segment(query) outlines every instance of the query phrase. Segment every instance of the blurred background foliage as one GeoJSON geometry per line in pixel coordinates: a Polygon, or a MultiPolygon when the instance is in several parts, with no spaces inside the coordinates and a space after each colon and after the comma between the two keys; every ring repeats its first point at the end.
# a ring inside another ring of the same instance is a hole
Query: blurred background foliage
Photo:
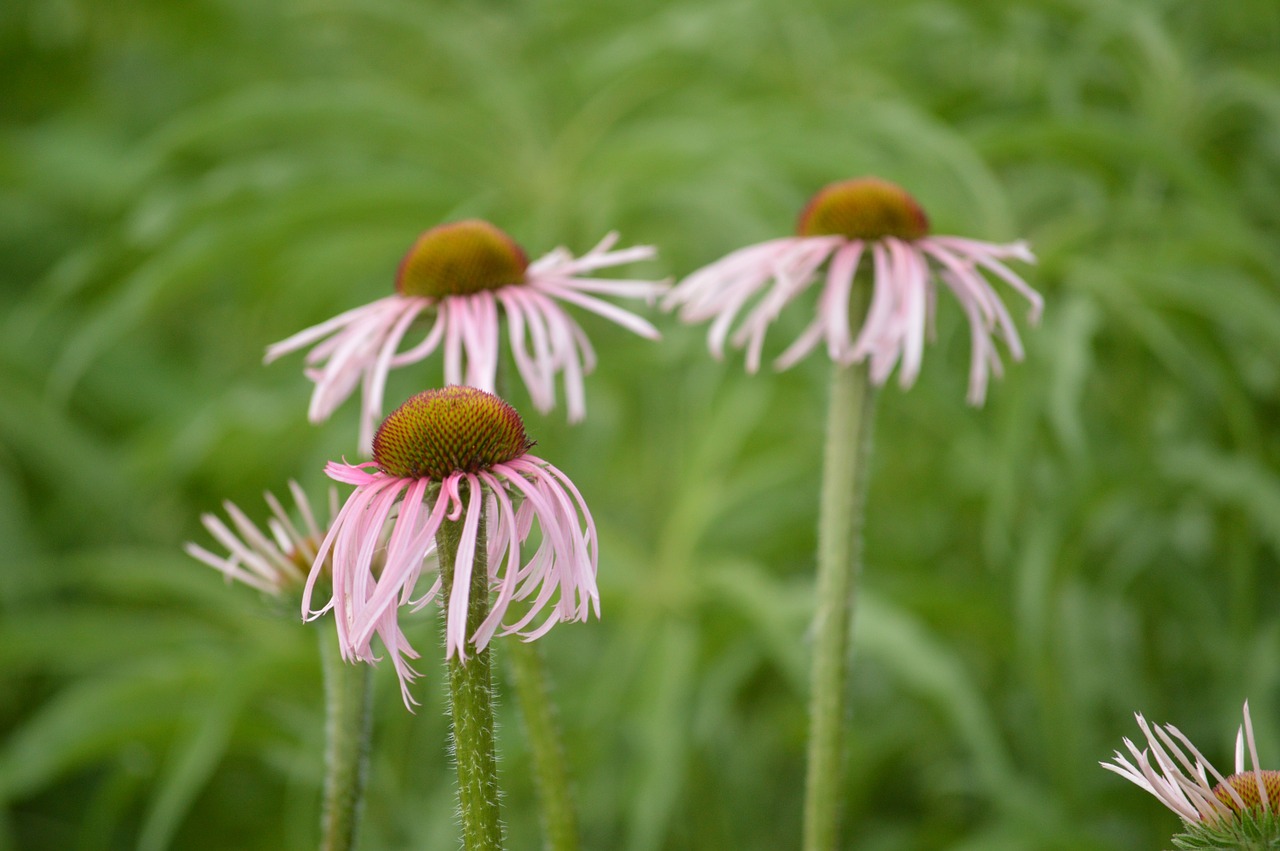
{"type": "MultiPolygon", "coordinates": [[[[0,14],[0,849],[306,848],[315,844],[322,727],[316,629],[182,555],[184,539],[210,544],[197,518],[230,498],[258,519],[292,476],[320,495],[324,460],[353,454],[356,412],[349,404],[324,428],[308,426],[299,357],[262,367],[265,344],[390,291],[395,264],[418,231],[447,219],[482,215],[509,230],[535,256],[561,243],[580,253],[611,228],[662,253],[634,274],[677,277],[743,244],[788,232],[806,196],[828,181],[872,172],[908,186],[942,232],[1033,243],[1041,262],[1026,275],[1047,297],[1044,322],[982,410],[963,405],[968,347],[960,312],[945,302],[919,385],[882,392],[858,633],[846,815],[848,846],[867,851],[1164,848],[1178,821],[1145,794],[1096,766],[1135,731],[1132,711],[1177,724],[1223,766],[1247,696],[1266,765],[1280,767],[1280,356],[1280,7],[1272,0],[1042,0],[1038,2],[697,0],[693,2],[251,0],[9,0],[0,14]]],[[[705,354],[703,331],[661,319],[666,339],[655,345],[583,315],[600,355],[583,426],[536,414],[515,391],[539,450],[578,482],[601,525],[603,621],[558,628],[543,643],[555,676],[589,849],[795,848],[799,822],[814,524],[826,372],[817,356],[788,373],[744,376],[739,355],[717,364],[705,354]]],[[[390,669],[379,669],[375,750],[363,848],[456,848],[440,674],[426,663],[417,716],[403,710],[390,669]]],[[[513,848],[537,847],[527,755],[512,700],[501,706],[504,785],[513,848]]],[[[389,400],[439,382],[439,361],[393,376],[389,400]]],[[[423,616],[410,633],[431,659],[436,619],[423,616]]],[[[796,309],[772,337],[779,347],[804,321],[796,309]]]]}

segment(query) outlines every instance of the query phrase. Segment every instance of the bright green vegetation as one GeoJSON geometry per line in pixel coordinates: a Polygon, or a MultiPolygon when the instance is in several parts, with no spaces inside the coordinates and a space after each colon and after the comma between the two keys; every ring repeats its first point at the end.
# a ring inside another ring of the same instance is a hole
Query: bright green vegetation
{"type": "MultiPolygon", "coordinates": [[[[583,252],[611,228],[663,252],[635,274],[680,276],[740,245],[789,232],[808,194],[829,181],[872,173],[906,186],[942,233],[1031,242],[1041,262],[1026,275],[1046,296],[1045,320],[980,411],[964,406],[969,341],[958,308],[945,299],[918,386],[879,394],[854,685],[846,832],[857,851],[1122,851],[1166,847],[1179,822],[1148,795],[1095,765],[1136,731],[1131,712],[1176,724],[1224,768],[1243,699],[1250,698],[1264,764],[1280,768],[1280,17],[1275,0],[1045,0],[1041,2],[529,2],[17,0],[0,9],[0,850],[313,848],[318,834],[323,716],[316,636],[289,602],[277,611],[181,553],[185,539],[212,546],[197,517],[229,497],[259,521],[292,476],[319,495],[326,459],[355,456],[356,402],[320,429],[309,425],[299,354],[263,368],[263,347],[310,324],[392,292],[396,263],[422,229],[474,216],[498,223],[536,257],[560,243],[583,252]]],[[[780,375],[712,362],[699,329],[654,316],[667,337],[657,345],[578,312],[600,355],[582,426],[535,413],[518,387],[510,395],[538,449],[579,485],[600,524],[603,622],[560,626],[543,640],[576,787],[585,849],[784,849],[798,846],[819,468],[827,363],[817,356],[780,375]]],[[[405,712],[389,664],[375,671],[374,743],[362,849],[457,847],[437,619],[425,611],[409,632],[422,652],[418,715],[405,712]]],[[[495,656],[504,813],[512,848],[536,847],[533,775],[499,642],[495,656]]],[[[392,375],[387,408],[441,380],[440,358],[392,375]]],[[[776,355],[807,317],[793,310],[771,338],[776,355]]]]}

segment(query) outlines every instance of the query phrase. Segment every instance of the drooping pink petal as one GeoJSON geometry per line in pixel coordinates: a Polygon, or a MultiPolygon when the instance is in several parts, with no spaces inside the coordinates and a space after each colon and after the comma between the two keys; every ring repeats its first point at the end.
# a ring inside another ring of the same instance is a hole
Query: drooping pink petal
{"type": "Polygon", "coordinates": [[[413,299],[411,305],[401,313],[380,347],[372,365],[363,372],[363,387],[360,426],[360,445],[364,450],[371,446],[375,422],[382,414],[385,385],[393,358],[409,327],[429,304],[425,299],[413,299]]]}
{"type": "Polygon", "coordinates": [[[483,502],[479,479],[473,474],[468,474],[464,477],[468,485],[468,503],[455,561],[453,583],[449,597],[446,624],[446,658],[458,657],[459,661],[466,662],[467,621],[470,599],[470,587],[475,555],[477,537],[483,502]]]}
{"type": "Polygon", "coordinates": [[[417,674],[409,663],[418,656],[399,627],[399,607],[417,610],[447,591],[445,618],[445,655],[465,663],[472,652],[483,651],[495,635],[517,632],[528,641],[559,623],[599,615],[599,595],[595,581],[598,562],[595,526],[582,495],[563,473],[540,459],[525,455],[470,473],[454,473],[437,482],[427,478],[400,478],[379,470],[372,461],[356,465],[330,463],[326,470],[332,478],[356,485],[318,548],[304,593],[304,616],[311,618],[332,608],[344,658],[371,663],[379,660],[372,643],[375,635],[391,656],[407,706],[414,704],[407,685],[417,674]],[[434,542],[443,522],[461,523],[451,585],[443,590],[434,542]],[[468,631],[467,617],[478,558],[484,555],[487,566],[484,578],[493,595],[490,612],[474,630],[468,631]],[[311,601],[325,562],[331,564],[332,596],[318,611],[311,601]],[[537,526],[542,540],[534,555],[525,562],[522,545],[537,526]],[[478,536],[482,511],[487,518],[486,550],[480,554],[478,536]],[[416,597],[415,585],[429,571],[430,589],[416,597]],[[518,616],[510,613],[517,601],[526,609],[518,616]]]}
{"type": "Polygon", "coordinates": [[[572,303],[605,318],[637,335],[650,339],[659,339],[662,335],[650,322],[637,315],[610,303],[567,287],[558,287],[549,284],[538,288],[541,293],[559,300],[572,303]]]}
{"type": "Polygon", "coordinates": [[[508,546],[507,553],[489,551],[489,564],[492,577],[496,576],[497,594],[491,603],[491,608],[487,617],[478,627],[472,639],[477,651],[483,651],[503,619],[514,594],[518,567],[520,563],[520,540],[516,533],[513,506],[502,481],[487,471],[482,471],[477,476],[495,497],[497,508],[495,520],[487,529],[492,542],[506,542],[508,546]]]}
{"type": "Polygon", "coordinates": [[[536,409],[545,413],[553,408],[555,400],[554,374],[546,330],[540,316],[526,305],[526,301],[512,288],[498,294],[508,321],[509,341],[515,364],[536,409]],[[528,342],[533,344],[533,352],[528,349],[528,342]],[[529,333],[526,341],[526,327],[529,333]]]}
{"type": "Polygon", "coordinates": [[[976,404],[984,398],[989,373],[1001,374],[1002,366],[992,339],[993,333],[1004,341],[1015,360],[1023,356],[1022,342],[1007,308],[986,275],[1005,282],[1031,303],[1031,321],[1037,320],[1044,300],[1001,261],[1005,258],[1035,261],[1024,243],[998,245],[952,237],[849,239],[837,235],[779,238],[740,249],[684,278],[662,300],[663,310],[676,310],[684,322],[709,321],[707,344],[714,357],[723,358],[726,342],[745,351],[744,366],[751,374],[759,369],[767,331],[787,307],[805,297],[824,263],[828,264],[824,283],[817,296],[813,319],[773,362],[776,369],[788,369],[810,354],[825,337],[827,356],[836,364],[867,363],[872,382],[883,385],[896,369],[901,386],[910,387],[921,372],[925,342],[932,339],[939,279],[957,298],[971,325],[973,347],[968,398],[976,404]],[[871,254],[873,289],[867,312],[856,332],[849,327],[850,295],[864,250],[871,254]]]}
{"type": "MultiPolygon", "coordinates": [[[[1238,791],[1175,726],[1151,726],[1140,713],[1135,717],[1149,747],[1141,750],[1127,738],[1123,739],[1125,747],[1133,757],[1133,763],[1117,751],[1112,764],[1102,763],[1103,767],[1123,777],[1153,795],[1188,824],[1231,818],[1251,808],[1238,791]],[[1218,796],[1225,793],[1232,800],[1229,804],[1218,796]],[[1209,785],[1210,775],[1217,785],[1209,785]]],[[[1251,719],[1245,703],[1243,731],[1247,729],[1256,780],[1260,790],[1266,789],[1252,741],[1251,719]]],[[[1235,775],[1244,774],[1242,733],[1238,738],[1235,775]]],[[[1260,805],[1265,812],[1271,810],[1267,797],[1260,791],[1260,805]]]]}
{"type": "Polygon", "coordinates": [[[380,417],[389,371],[415,363],[441,350],[445,384],[465,384],[493,391],[502,350],[501,318],[505,314],[511,326],[508,334],[519,371],[540,411],[555,405],[554,376],[564,372],[570,421],[578,421],[586,414],[582,376],[591,371],[595,356],[585,334],[559,305],[582,308],[641,336],[655,340],[660,334],[651,322],[610,302],[608,298],[641,298],[651,303],[669,288],[669,282],[632,279],[612,280],[583,276],[600,269],[652,258],[656,252],[647,245],[612,251],[618,235],[612,232],[588,253],[577,258],[561,247],[526,266],[524,280],[464,294],[431,295],[393,295],[345,312],[268,347],[265,360],[269,363],[285,354],[310,346],[304,373],[315,385],[307,414],[313,423],[323,422],[360,387],[360,434],[362,451],[368,451],[375,421],[380,417]],[[401,352],[401,344],[420,316],[434,311],[434,322],[420,342],[401,352]],[[532,351],[523,345],[526,329],[532,340],[532,351]]]}
{"type": "Polygon", "coordinates": [[[390,607],[395,608],[397,597],[410,590],[444,512],[445,502],[439,499],[422,524],[418,521],[424,510],[424,502],[432,482],[428,479],[418,479],[409,484],[405,491],[386,547],[382,569],[371,592],[364,594],[353,619],[352,640],[356,645],[365,646],[390,607]]]}

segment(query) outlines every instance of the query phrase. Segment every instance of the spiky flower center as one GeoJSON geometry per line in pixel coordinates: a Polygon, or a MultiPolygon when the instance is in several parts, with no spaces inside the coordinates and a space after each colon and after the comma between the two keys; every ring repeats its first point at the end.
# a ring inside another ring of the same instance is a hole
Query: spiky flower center
{"type": "Polygon", "coordinates": [[[523,282],[528,262],[526,255],[517,243],[503,231],[483,220],[466,220],[435,227],[423,233],[402,260],[397,274],[396,287],[400,295],[438,297],[470,294],[523,282]]]}
{"type": "Polygon", "coordinates": [[[373,459],[383,471],[396,477],[443,479],[456,472],[474,473],[496,464],[510,461],[525,453],[533,444],[527,437],[521,418],[514,408],[495,395],[472,387],[449,386],[419,393],[408,400],[384,420],[373,440],[373,459]]]}
{"type": "Polygon", "coordinates": [[[905,190],[895,184],[876,178],[865,177],[830,184],[813,196],[802,212],[796,229],[801,236],[839,235],[850,239],[873,240],[892,237],[910,241],[921,238],[929,232],[928,219],[922,208],[905,190]]]}
{"type": "MultiPolygon", "coordinates": [[[[1219,783],[1213,790],[1215,796],[1224,804],[1237,813],[1241,812],[1241,807],[1226,788],[1229,785],[1244,802],[1246,810],[1253,810],[1260,807],[1262,803],[1258,787],[1258,775],[1251,771],[1229,775],[1224,783],[1219,783]]],[[[1272,811],[1280,811],[1280,771],[1264,770],[1259,772],[1272,811]]]]}

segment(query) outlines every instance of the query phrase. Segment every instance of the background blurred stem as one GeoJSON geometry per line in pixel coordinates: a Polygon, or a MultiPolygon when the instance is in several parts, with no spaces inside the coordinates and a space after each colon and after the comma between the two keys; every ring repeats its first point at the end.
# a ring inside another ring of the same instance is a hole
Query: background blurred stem
{"type": "MultiPolygon", "coordinates": [[[[448,659],[453,743],[458,776],[458,795],[465,851],[492,851],[503,848],[496,759],[491,662],[492,654],[490,644],[485,650],[471,654],[464,662],[456,655],[448,659]]],[[[466,637],[472,636],[490,611],[485,519],[482,511],[475,546],[466,623],[466,637]]],[[[445,519],[436,535],[446,612],[449,605],[463,521],[452,522],[445,519]]]]}
{"type": "Polygon", "coordinates": [[[320,851],[348,851],[355,846],[367,777],[372,714],[370,682],[371,668],[364,664],[349,664],[341,658],[336,634],[332,628],[321,628],[319,641],[323,668],[326,709],[326,733],[325,776],[320,851]]]}
{"type": "Polygon", "coordinates": [[[811,677],[810,732],[806,786],[803,847],[806,851],[831,851],[837,847],[838,818],[843,780],[844,729],[852,621],[861,562],[861,538],[871,438],[874,395],[864,363],[844,367],[833,365],[831,381],[818,534],[817,593],[814,620],[815,641],[811,677]]]}
{"type": "MultiPolygon", "coordinates": [[[[578,823],[573,801],[567,762],[555,715],[556,710],[541,649],[536,642],[524,642],[517,639],[507,643],[517,702],[524,720],[534,766],[536,788],[544,832],[544,847],[550,851],[576,851],[579,847],[578,823]]],[[[507,362],[501,359],[495,378],[495,388],[498,395],[505,398],[507,390],[507,362]]]]}
{"type": "Polygon", "coordinates": [[[514,640],[507,643],[518,703],[525,723],[534,766],[538,800],[542,816],[546,848],[550,851],[576,851],[579,847],[577,820],[572,798],[568,767],[557,723],[544,659],[537,643],[514,640]]]}

